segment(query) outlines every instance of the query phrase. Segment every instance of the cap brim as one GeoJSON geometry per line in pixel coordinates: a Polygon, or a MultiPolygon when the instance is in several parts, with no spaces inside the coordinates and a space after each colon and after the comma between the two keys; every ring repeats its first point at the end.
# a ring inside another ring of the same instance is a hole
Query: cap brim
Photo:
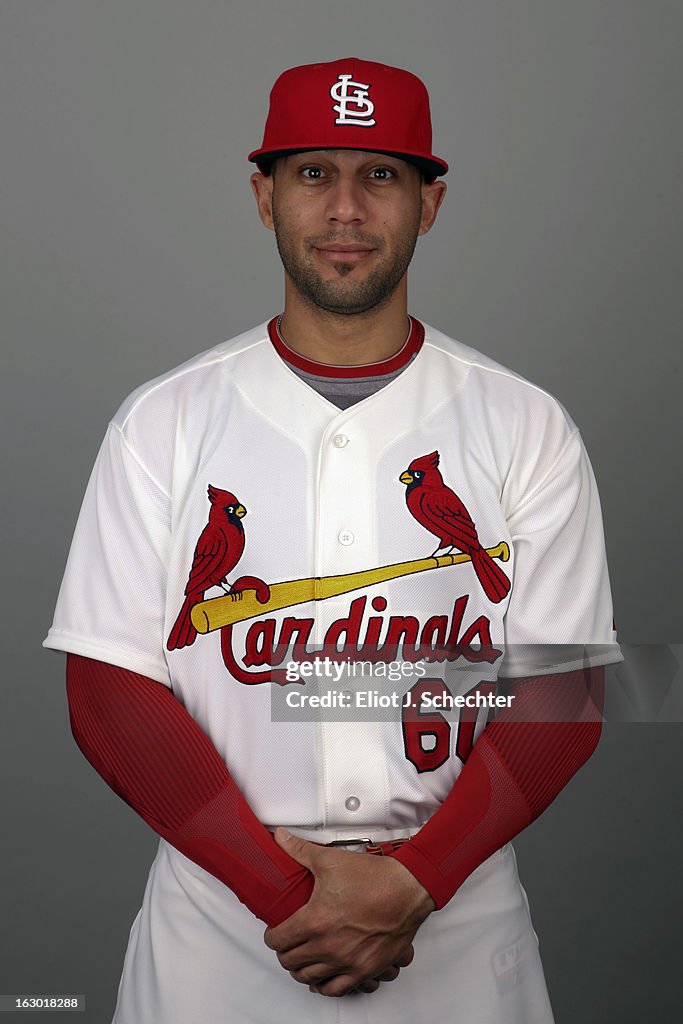
{"type": "Polygon", "coordinates": [[[430,176],[436,177],[447,173],[449,166],[446,162],[433,156],[426,157],[422,154],[415,153],[378,150],[371,148],[365,150],[357,146],[347,147],[309,144],[304,146],[275,150],[256,150],[248,155],[248,160],[256,164],[262,172],[277,158],[304,152],[328,149],[341,149],[358,150],[364,152],[377,152],[403,160],[416,166],[430,176]]]}

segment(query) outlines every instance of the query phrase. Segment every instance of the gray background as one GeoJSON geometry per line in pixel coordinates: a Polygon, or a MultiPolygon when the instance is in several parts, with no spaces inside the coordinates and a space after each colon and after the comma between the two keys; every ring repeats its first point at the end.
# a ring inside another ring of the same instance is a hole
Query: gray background
{"type": "MultiPolygon", "coordinates": [[[[0,993],[86,992],[88,1008],[79,1021],[109,1021],[127,938],[156,844],[154,836],[90,769],[71,739],[63,694],[63,658],[42,650],[82,493],[108,417],[136,385],[281,310],[281,271],[271,235],[260,226],[250,192],[245,154],[260,143],[270,85],[280,69],[351,54],[409,67],[425,79],[432,94],[436,152],[451,161],[448,196],[433,233],[420,242],[412,274],[411,312],[538,382],[560,398],[582,429],[600,484],[620,637],[628,643],[672,643],[681,639],[680,365],[681,295],[680,1],[384,0],[339,3],[196,0],[2,0],[0,6],[2,375],[5,653],[2,728],[3,819],[0,993]]],[[[522,879],[528,890],[558,1024],[627,1024],[680,1010],[680,880],[680,725],[609,724],[597,754],[550,809],[516,842],[522,879]]]]}

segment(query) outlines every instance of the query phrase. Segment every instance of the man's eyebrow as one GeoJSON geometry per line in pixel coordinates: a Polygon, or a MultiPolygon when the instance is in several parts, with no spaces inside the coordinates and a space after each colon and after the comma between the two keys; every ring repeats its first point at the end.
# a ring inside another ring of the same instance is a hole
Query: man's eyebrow
{"type": "MultiPolygon", "coordinates": [[[[412,166],[409,162],[388,154],[376,153],[368,153],[367,158],[357,165],[359,169],[380,165],[399,170],[412,166]]],[[[337,164],[337,160],[321,151],[312,151],[307,153],[295,154],[290,154],[288,158],[290,165],[303,166],[314,165],[320,163],[326,163],[337,164]]],[[[362,152],[354,149],[353,152],[362,152]]]]}

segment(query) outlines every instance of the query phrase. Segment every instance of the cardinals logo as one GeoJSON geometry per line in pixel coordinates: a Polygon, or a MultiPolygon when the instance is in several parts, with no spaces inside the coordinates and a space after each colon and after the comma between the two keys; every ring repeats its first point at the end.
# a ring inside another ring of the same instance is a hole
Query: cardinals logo
{"type": "Polygon", "coordinates": [[[197,637],[197,631],[191,620],[191,609],[204,599],[205,592],[211,587],[219,586],[234,600],[243,589],[255,590],[257,602],[266,603],[270,594],[268,586],[261,580],[254,577],[243,576],[230,586],[226,577],[237,564],[245,548],[245,536],[242,520],[248,511],[233,493],[208,485],[208,495],[210,503],[209,519],[200,536],[196,546],[187,584],[184,592],[186,596],[180,612],[167,641],[168,651],[192,645],[197,637]]]}
{"type": "MultiPolygon", "coordinates": [[[[288,616],[280,622],[272,615],[277,611],[360,591],[415,573],[432,572],[471,562],[483,591],[492,603],[501,603],[512,585],[495,560],[507,561],[511,554],[505,540],[488,550],[482,547],[473,521],[461,499],[445,484],[438,468],[439,452],[414,459],[398,479],[406,485],[406,506],[415,519],[438,539],[437,549],[429,556],[334,576],[301,578],[267,584],[255,576],[242,576],[231,584],[227,578],[241,558],[245,547],[244,518],[248,511],[232,492],[209,485],[210,516],[197,541],[181,608],[167,641],[168,651],[191,646],[199,634],[220,630],[222,658],[232,677],[244,683],[285,682],[285,673],[277,669],[293,643],[297,658],[308,657],[315,651],[309,645],[315,621],[313,616],[288,616]],[[254,619],[247,631],[241,656],[234,649],[233,625],[254,619]],[[224,596],[205,598],[207,589],[221,587],[224,596]],[[249,671],[256,665],[270,666],[265,672],[249,671]]],[[[456,598],[450,615],[432,615],[422,624],[415,615],[384,614],[388,601],[377,594],[369,605],[366,595],[352,600],[348,614],[330,624],[323,646],[336,650],[340,658],[350,651],[356,656],[395,657],[400,647],[408,659],[495,661],[502,653],[492,646],[489,617],[480,614],[468,623],[465,617],[470,595],[464,594],[456,598]],[[342,635],[345,639],[342,650],[338,648],[342,635]]]]}
{"type": "Polygon", "coordinates": [[[406,502],[409,511],[420,524],[437,538],[439,542],[431,557],[436,557],[441,552],[449,554],[455,548],[469,556],[478,579],[488,599],[494,604],[504,600],[512,585],[506,575],[480,543],[474,523],[466,507],[456,493],[445,484],[438,468],[440,459],[438,450],[413,460],[399,478],[406,486],[406,502]]]}

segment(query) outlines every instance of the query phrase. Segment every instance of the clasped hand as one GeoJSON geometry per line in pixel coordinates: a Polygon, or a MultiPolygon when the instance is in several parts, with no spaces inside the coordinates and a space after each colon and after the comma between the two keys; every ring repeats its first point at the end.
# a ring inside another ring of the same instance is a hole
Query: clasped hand
{"type": "Polygon", "coordinates": [[[436,906],[427,891],[400,862],[391,857],[365,855],[319,845],[293,836],[284,829],[276,829],[275,839],[292,858],[309,869],[314,875],[314,888],[308,903],[276,927],[267,929],[264,935],[265,944],[275,951],[281,965],[298,981],[309,986],[310,990],[328,996],[342,996],[354,990],[374,992],[382,981],[394,980],[402,967],[409,965],[414,957],[412,942],[419,926],[436,906]]]}

